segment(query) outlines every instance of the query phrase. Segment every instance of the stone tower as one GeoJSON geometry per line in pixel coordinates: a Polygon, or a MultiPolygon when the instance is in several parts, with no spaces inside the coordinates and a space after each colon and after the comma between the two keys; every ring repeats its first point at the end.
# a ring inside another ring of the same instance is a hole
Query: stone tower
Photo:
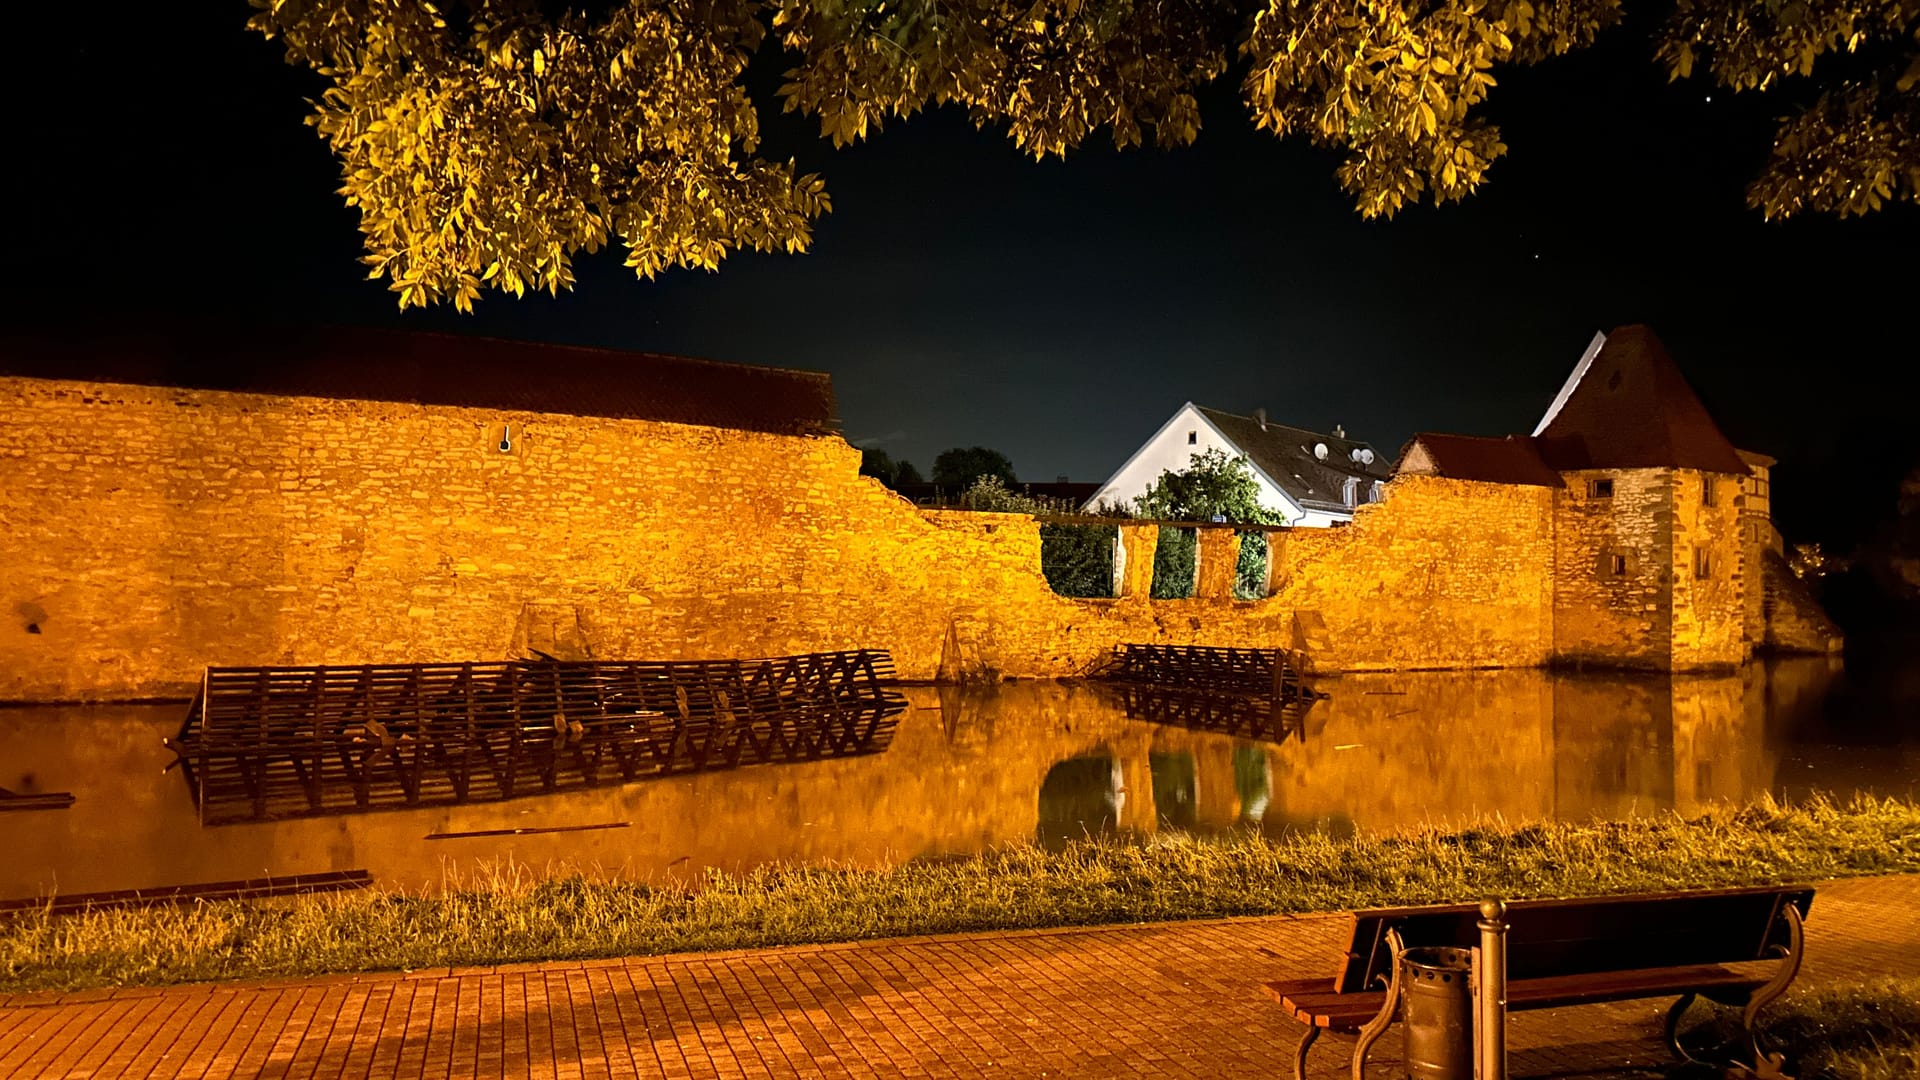
{"type": "Polygon", "coordinates": [[[1652,330],[1635,324],[1596,336],[1533,433],[1534,446],[1566,484],[1555,512],[1555,640],[1557,659],[1570,664],[1695,669],[1738,664],[1747,658],[1753,647],[1747,628],[1747,591],[1753,580],[1740,525],[1749,465],[1719,429],[1652,330]]]}

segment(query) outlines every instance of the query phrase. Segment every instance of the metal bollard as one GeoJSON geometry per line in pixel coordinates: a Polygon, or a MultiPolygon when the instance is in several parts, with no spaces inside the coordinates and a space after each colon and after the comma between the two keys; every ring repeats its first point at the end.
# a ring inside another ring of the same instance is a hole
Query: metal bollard
{"type": "Polygon", "coordinates": [[[1506,1027],[1507,988],[1506,937],[1508,928],[1505,903],[1496,897],[1481,903],[1480,945],[1477,950],[1474,976],[1475,1080],[1507,1080],[1506,1027]]]}

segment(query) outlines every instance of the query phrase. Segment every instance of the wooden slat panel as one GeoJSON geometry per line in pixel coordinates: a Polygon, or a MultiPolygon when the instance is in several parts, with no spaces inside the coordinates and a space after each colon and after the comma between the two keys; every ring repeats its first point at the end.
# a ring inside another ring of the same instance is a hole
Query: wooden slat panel
{"type": "Polygon", "coordinates": [[[905,700],[882,683],[893,669],[884,651],[847,651],[751,661],[565,662],[556,661],[210,669],[172,747],[184,763],[208,822],[514,796],[517,779],[532,775],[545,791],[598,782],[606,765],[617,764],[622,781],[669,772],[883,751],[905,700]],[[486,763],[486,773],[474,772],[475,757],[486,763]]]}
{"type": "Polygon", "coordinates": [[[248,899],[367,888],[373,883],[371,874],[363,869],[268,878],[195,884],[140,890],[122,890],[113,892],[59,895],[42,899],[21,899],[0,901],[0,916],[39,911],[62,914],[88,909],[139,907],[207,900],[248,899]]]}
{"type": "MultiPolygon", "coordinates": [[[[1811,907],[1813,889],[1762,887],[1758,888],[1570,900],[1522,901],[1508,905],[1509,978],[1515,981],[1543,976],[1651,968],[1656,966],[1731,963],[1765,959],[1772,947],[1786,943],[1778,915],[1782,903],[1794,903],[1805,917],[1811,907]]],[[[1389,964],[1386,929],[1398,928],[1407,946],[1472,947],[1478,943],[1478,906],[1454,906],[1356,912],[1348,952],[1337,975],[1337,987],[1350,993],[1367,989],[1389,964]]]]}

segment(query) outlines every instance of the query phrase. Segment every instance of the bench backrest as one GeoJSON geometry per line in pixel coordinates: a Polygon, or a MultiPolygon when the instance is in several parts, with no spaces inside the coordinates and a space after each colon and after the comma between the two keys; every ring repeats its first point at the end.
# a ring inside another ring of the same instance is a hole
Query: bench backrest
{"type": "MultiPolygon", "coordinates": [[[[1748,961],[1774,956],[1770,949],[1788,943],[1782,909],[1792,903],[1805,918],[1814,894],[1806,887],[1763,887],[1757,888],[1592,898],[1512,902],[1508,907],[1508,978],[1513,979],[1748,961]]],[[[1386,932],[1397,928],[1406,947],[1435,946],[1474,947],[1479,941],[1477,904],[1359,911],[1353,917],[1348,953],[1335,977],[1335,992],[1356,992],[1384,987],[1391,961],[1386,932]]]]}

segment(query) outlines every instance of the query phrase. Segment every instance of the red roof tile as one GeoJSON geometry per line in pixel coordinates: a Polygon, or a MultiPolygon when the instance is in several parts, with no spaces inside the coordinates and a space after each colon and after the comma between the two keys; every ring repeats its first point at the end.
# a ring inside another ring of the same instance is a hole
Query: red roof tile
{"type": "Polygon", "coordinates": [[[1420,432],[1403,451],[1397,469],[1412,475],[1434,475],[1454,479],[1532,486],[1565,487],[1561,477],[1542,458],[1532,439],[1521,436],[1496,438],[1420,432]]]}
{"type": "Polygon", "coordinates": [[[1669,467],[1742,475],[1749,471],[1732,444],[1725,438],[1656,335],[1646,326],[1634,325],[1612,330],[1559,409],[1536,435],[1539,452],[1548,464],[1558,470],[1669,467]]]}

